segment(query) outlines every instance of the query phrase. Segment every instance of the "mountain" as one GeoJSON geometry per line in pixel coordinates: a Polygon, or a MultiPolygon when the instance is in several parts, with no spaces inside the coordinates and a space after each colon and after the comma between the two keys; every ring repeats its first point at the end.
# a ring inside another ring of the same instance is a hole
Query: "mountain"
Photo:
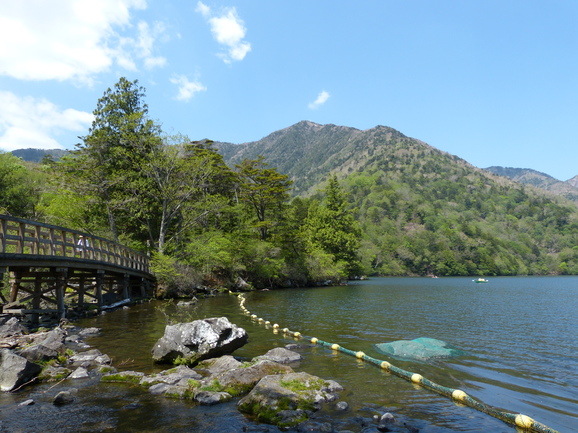
{"type": "Polygon", "coordinates": [[[507,177],[517,182],[533,186],[564,197],[570,200],[578,203],[578,176],[565,182],[560,181],[547,174],[535,170],[524,168],[515,168],[507,167],[494,166],[484,169],[497,175],[507,177]]]}
{"type": "Polygon", "coordinates": [[[368,164],[404,147],[420,149],[424,152],[443,154],[455,161],[460,161],[465,164],[463,160],[440,151],[419,140],[407,137],[391,127],[379,126],[363,131],[354,128],[330,124],[321,125],[308,121],[302,121],[292,126],[275,132],[258,141],[236,145],[231,143],[215,142],[215,145],[224,156],[226,162],[230,165],[238,164],[244,159],[255,159],[260,155],[265,156],[268,163],[283,173],[289,175],[294,184],[294,191],[296,195],[308,194],[324,180],[330,172],[335,172],[344,175],[360,170],[368,164]]]}
{"type": "MultiPolygon", "coordinates": [[[[229,143],[215,143],[229,165],[262,155],[269,164],[294,180],[294,193],[302,198],[324,199],[318,192],[330,173],[336,174],[363,233],[363,239],[359,254],[368,275],[469,275],[578,274],[578,209],[574,203],[543,190],[473,166],[466,161],[388,127],[380,126],[365,130],[333,125],[322,125],[303,121],[254,142],[237,145],[229,143]]],[[[534,175],[546,182],[548,175],[534,175]]]]}
{"type": "Polygon", "coordinates": [[[57,160],[66,155],[68,152],[67,150],[57,149],[37,149],[29,148],[27,149],[23,149],[15,150],[11,152],[14,156],[22,158],[24,161],[28,161],[38,163],[42,161],[45,156],[50,156],[54,159],[57,160]]]}

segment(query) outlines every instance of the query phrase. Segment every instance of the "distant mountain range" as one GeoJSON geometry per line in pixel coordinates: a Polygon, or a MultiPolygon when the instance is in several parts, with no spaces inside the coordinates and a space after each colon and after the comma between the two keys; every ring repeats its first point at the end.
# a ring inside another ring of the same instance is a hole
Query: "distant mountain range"
{"type": "Polygon", "coordinates": [[[570,200],[578,203],[578,175],[567,181],[560,181],[547,174],[535,170],[524,168],[517,168],[493,166],[484,169],[498,175],[507,177],[519,183],[530,185],[548,191],[556,195],[560,195],[570,200]]]}
{"type": "Polygon", "coordinates": [[[15,150],[11,152],[13,155],[23,159],[25,161],[40,163],[45,157],[49,156],[56,160],[57,160],[69,153],[67,150],[57,149],[37,149],[30,148],[24,149],[15,150]]]}
{"type": "MultiPolygon", "coordinates": [[[[365,130],[331,124],[323,125],[308,121],[302,121],[289,127],[276,131],[257,141],[239,144],[216,141],[215,145],[223,155],[227,163],[232,166],[239,163],[245,158],[254,159],[263,154],[271,167],[275,167],[281,172],[290,176],[294,183],[294,195],[308,194],[333,171],[345,175],[363,168],[366,164],[387,153],[388,146],[392,148],[400,142],[432,152],[443,154],[460,163],[475,168],[462,159],[436,149],[419,140],[407,137],[400,132],[390,127],[380,126],[365,130]]],[[[508,178],[515,182],[535,187],[566,198],[578,203],[578,175],[567,181],[560,181],[547,174],[530,169],[493,166],[483,169],[493,174],[508,178]]],[[[61,149],[19,149],[11,152],[26,161],[39,162],[48,155],[57,160],[69,152],[61,149]]]]}

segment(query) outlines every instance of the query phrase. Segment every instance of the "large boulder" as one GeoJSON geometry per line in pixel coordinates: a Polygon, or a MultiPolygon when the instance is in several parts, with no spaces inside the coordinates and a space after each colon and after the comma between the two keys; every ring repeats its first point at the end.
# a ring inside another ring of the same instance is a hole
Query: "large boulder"
{"type": "Polygon", "coordinates": [[[40,366],[31,362],[7,349],[0,349],[0,391],[11,391],[32,380],[42,371],[40,366]]]}
{"type": "Polygon", "coordinates": [[[255,416],[257,420],[282,427],[291,427],[306,421],[314,411],[319,410],[324,402],[333,401],[338,398],[336,392],[344,389],[334,381],[326,381],[320,378],[303,372],[277,375],[266,376],[261,379],[248,395],[242,398],[238,403],[238,407],[241,412],[255,416]]]}
{"type": "Polygon", "coordinates": [[[173,325],[167,325],[163,337],[158,340],[152,350],[153,361],[160,363],[172,363],[176,361],[190,365],[194,365],[202,360],[229,354],[246,344],[248,340],[248,336],[245,330],[233,324],[225,317],[211,318],[173,325]]]}

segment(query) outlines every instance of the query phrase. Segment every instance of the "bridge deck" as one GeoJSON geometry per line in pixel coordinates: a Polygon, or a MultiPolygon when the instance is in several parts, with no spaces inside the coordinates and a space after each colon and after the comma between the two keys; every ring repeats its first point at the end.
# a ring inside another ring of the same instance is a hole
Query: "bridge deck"
{"type": "Polygon", "coordinates": [[[136,290],[141,297],[149,295],[153,287],[154,279],[149,270],[149,259],[146,255],[106,239],[77,231],[0,214],[0,299],[3,303],[1,312],[16,314],[32,314],[32,320],[37,321],[40,314],[57,313],[61,318],[65,317],[70,305],[75,304],[76,310],[81,311],[92,305],[102,310],[106,302],[112,302],[132,297],[136,290]],[[9,296],[5,294],[7,285],[10,289],[9,296]]]}

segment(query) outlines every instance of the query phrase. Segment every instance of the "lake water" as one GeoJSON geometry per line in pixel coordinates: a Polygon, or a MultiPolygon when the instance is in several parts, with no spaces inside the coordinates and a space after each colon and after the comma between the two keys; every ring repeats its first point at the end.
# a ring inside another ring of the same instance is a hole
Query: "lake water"
{"type": "MultiPolygon", "coordinates": [[[[462,390],[486,404],[514,413],[522,413],[560,432],[578,432],[578,277],[505,277],[491,278],[487,284],[474,284],[471,278],[383,278],[352,282],[349,286],[246,293],[246,307],[259,317],[295,331],[388,361],[403,369],[420,374],[441,385],[462,390]],[[388,357],[375,350],[374,344],[425,337],[442,340],[463,351],[464,355],[456,358],[423,362],[402,360],[388,357]]],[[[188,403],[151,396],[137,388],[125,385],[105,386],[88,383],[79,387],[77,404],[58,409],[45,404],[56,390],[45,384],[20,393],[0,395],[0,430],[10,432],[44,431],[160,431],[166,429],[174,431],[270,431],[248,422],[235,411],[234,404],[210,408],[200,408],[188,403]],[[32,407],[14,409],[16,404],[26,398],[34,398],[38,403],[32,407]]],[[[341,398],[349,403],[351,411],[342,418],[358,413],[368,417],[375,412],[389,411],[421,432],[515,432],[515,428],[471,408],[461,406],[444,397],[385,372],[373,365],[323,347],[309,345],[307,340],[301,339],[305,347],[299,350],[304,358],[298,369],[341,383],[345,389],[341,398]]],[[[167,320],[187,321],[208,317],[225,316],[248,331],[249,343],[234,354],[248,359],[296,340],[254,321],[240,310],[236,297],[223,295],[203,300],[194,306],[181,309],[168,302],[154,302],[84,320],[80,325],[103,327],[102,335],[88,342],[111,356],[119,368],[150,372],[160,370],[151,361],[150,350],[163,331],[167,320]]]]}

